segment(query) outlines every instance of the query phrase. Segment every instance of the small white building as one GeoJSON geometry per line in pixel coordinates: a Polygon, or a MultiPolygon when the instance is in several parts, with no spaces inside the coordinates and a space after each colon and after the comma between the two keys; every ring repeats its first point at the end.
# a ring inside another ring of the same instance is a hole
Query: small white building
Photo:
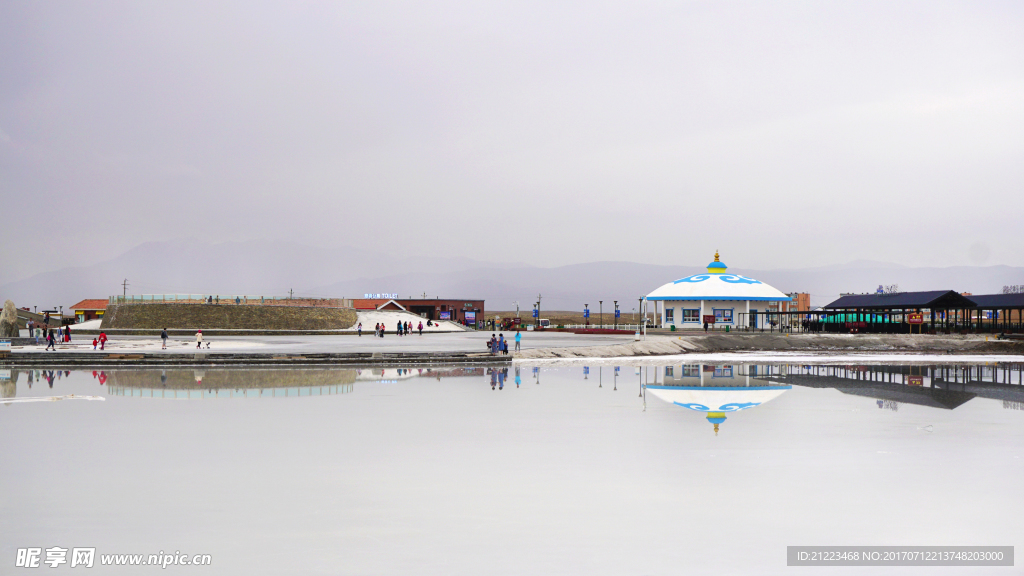
{"type": "Polygon", "coordinates": [[[743,321],[747,327],[757,328],[758,315],[768,311],[768,304],[772,302],[787,302],[791,300],[789,296],[769,285],[757,280],[726,272],[727,268],[716,251],[714,259],[707,267],[707,273],[696,274],[665,284],[647,295],[646,299],[655,303],[661,327],[694,328],[702,327],[705,321],[718,327],[726,326],[737,327],[743,321]]]}

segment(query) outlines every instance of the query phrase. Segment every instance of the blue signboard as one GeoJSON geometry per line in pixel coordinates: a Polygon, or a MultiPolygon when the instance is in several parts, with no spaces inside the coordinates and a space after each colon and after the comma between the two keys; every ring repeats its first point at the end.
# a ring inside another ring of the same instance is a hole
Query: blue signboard
{"type": "Polygon", "coordinates": [[[589,318],[589,311],[590,310],[586,309],[584,311],[584,318],[589,318]]]}
{"type": "Polygon", "coordinates": [[[538,318],[539,316],[539,312],[537,309],[533,309],[532,314],[532,315],[534,318],[538,318]]]}
{"type": "Polygon", "coordinates": [[[615,318],[620,318],[620,310],[616,309],[615,312],[615,318]]]}

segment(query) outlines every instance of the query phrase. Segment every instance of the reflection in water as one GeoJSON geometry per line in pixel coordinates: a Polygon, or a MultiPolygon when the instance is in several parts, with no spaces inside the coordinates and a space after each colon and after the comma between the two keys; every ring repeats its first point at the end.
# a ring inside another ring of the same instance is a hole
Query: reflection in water
{"type": "Polygon", "coordinates": [[[779,384],[751,377],[759,373],[764,373],[764,367],[759,371],[757,365],[720,365],[687,364],[679,366],[665,366],[654,368],[654,381],[645,383],[646,389],[660,399],[689,410],[703,413],[717,436],[720,425],[727,420],[727,413],[742,411],[759,406],[779,396],[792,387],[787,384],[779,384]]]}
{"type": "MultiPolygon", "coordinates": [[[[642,364],[626,365],[639,377],[639,399],[646,408],[646,392],[677,407],[702,413],[717,433],[731,413],[754,408],[779,396],[794,387],[833,388],[845,394],[871,398],[879,409],[894,411],[907,404],[951,411],[977,397],[1001,401],[1003,408],[1024,411],[1024,363],[905,365],[679,364],[642,364]]],[[[521,370],[528,369],[536,386],[540,384],[544,370],[539,366],[528,367],[518,363],[510,367],[479,367],[473,366],[398,368],[269,368],[121,369],[88,371],[96,384],[108,387],[111,395],[143,397],[174,398],[291,397],[349,393],[356,383],[397,383],[413,379],[478,378],[498,391],[523,385],[521,370]]],[[[60,384],[72,371],[56,369],[0,369],[0,398],[16,398],[19,384],[30,388],[43,382],[47,391],[66,393],[60,384]]],[[[608,367],[611,390],[617,390],[622,366],[582,366],[582,380],[598,389],[604,387],[604,369],[608,367]]]]}
{"type": "Polygon", "coordinates": [[[1008,364],[988,365],[949,365],[903,366],[847,365],[843,366],[819,365],[779,366],[780,370],[765,377],[776,383],[818,388],[834,388],[842,393],[873,398],[880,409],[897,410],[901,404],[910,404],[940,409],[952,410],[977,397],[1003,401],[1004,408],[1012,408],[1014,403],[1024,402],[1024,388],[1022,381],[1023,364],[1008,364]]]}
{"type": "Polygon", "coordinates": [[[717,432],[727,413],[756,407],[780,395],[794,386],[837,389],[841,393],[872,398],[880,409],[898,411],[902,403],[951,411],[976,397],[999,400],[1005,409],[1024,410],[1024,365],[1011,363],[981,365],[822,365],[752,364],[722,365],[691,364],[654,366],[640,369],[642,385],[654,395],[677,406],[705,413],[717,432]]]}

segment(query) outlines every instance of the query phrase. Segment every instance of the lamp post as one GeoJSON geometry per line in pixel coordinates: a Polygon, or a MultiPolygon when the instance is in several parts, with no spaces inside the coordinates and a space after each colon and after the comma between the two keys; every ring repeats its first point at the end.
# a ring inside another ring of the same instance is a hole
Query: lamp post
{"type": "Polygon", "coordinates": [[[589,326],[589,312],[588,307],[589,305],[585,303],[584,308],[584,314],[585,326],[589,326]]]}
{"type": "Polygon", "coordinates": [[[603,327],[603,300],[599,300],[599,327],[603,327]]]}
{"type": "Polygon", "coordinates": [[[615,329],[617,329],[617,324],[619,313],[617,300],[614,301],[614,309],[615,307],[614,313],[615,317],[614,322],[615,329]]]}

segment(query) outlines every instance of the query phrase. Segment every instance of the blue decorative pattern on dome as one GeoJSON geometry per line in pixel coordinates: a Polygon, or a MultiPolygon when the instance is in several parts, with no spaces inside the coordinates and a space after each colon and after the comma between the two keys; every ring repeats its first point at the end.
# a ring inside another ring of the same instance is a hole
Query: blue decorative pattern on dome
{"type": "Polygon", "coordinates": [[[674,284],[685,283],[698,283],[710,279],[711,275],[709,274],[699,274],[688,277],[680,279],[674,282],[674,284]]]}
{"type": "Polygon", "coordinates": [[[728,283],[741,284],[761,284],[761,282],[756,280],[744,277],[739,275],[729,274],[723,274],[718,277],[723,281],[728,283]]]}
{"type": "Polygon", "coordinates": [[[708,280],[714,276],[725,282],[733,284],[763,284],[759,281],[734,274],[698,274],[677,280],[672,284],[687,283],[699,283],[708,280]]]}
{"type": "Polygon", "coordinates": [[[719,410],[725,412],[741,410],[757,406],[761,403],[746,402],[748,403],[730,403],[719,406],[719,410]]]}
{"type": "Polygon", "coordinates": [[[742,410],[760,405],[760,403],[747,402],[745,403],[729,403],[721,405],[719,408],[715,409],[710,408],[702,404],[696,403],[687,403],[673,402],[675,405],[696,411],[711,412],[719,411],[722,412],[729,412],[742,410]]]}

